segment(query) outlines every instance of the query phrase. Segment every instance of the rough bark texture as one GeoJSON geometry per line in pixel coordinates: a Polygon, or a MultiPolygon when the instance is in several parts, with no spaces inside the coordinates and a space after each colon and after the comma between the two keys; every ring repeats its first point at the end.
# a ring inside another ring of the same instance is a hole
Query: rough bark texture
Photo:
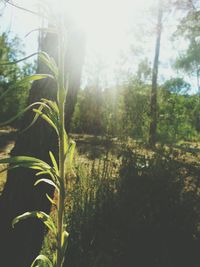
{"type": "Polygon", "coordinates": [[[163,13],[161,5],[161,0],[160,1],[158,9],[157,31],[156,39],[155,54],[153,67],[152,76],[152,86],[150,104],[150,117],[151,117],[149,133],[149,143],[151,146],[155,146],[156,140],[157,119],[157,82],[158,70],[159,60],[160,46],[162,27],[162,13],[163,13]]]}
{"type": "MultiPolygon", "coordinates": [[[[8,172],[7,182],[0,200],[0,260],[3,267],[28,267],[40,250],[44,234],[44,228],[41,222],[35,219],[29,219],[18,224],[12,230],[11,222],[13,218],[27,211],[37,210],[41,210],[46,212],[50,212],[50,205],[44,193],[53,194],[52,188],[44,183],[34,188],[35,176],[35,172],[31,170],[19,168],[21,169],[12,170],[8,172]]],[[[57,149],[57,138],[53,130],[43,121],[40,118],[35,125],[29,130],[18,136],[15,146],[11,153],[12,156],[19,155],[24,155],[33,156],[49,162],[49,157],[48,152],[50,150],[56,153],[57,149]]],[[[69,60],[68,68],[74,67],[72,71],[73,75],[70,82],[69,97],[73,100],[67,100],[73,107],[76,102],[76,97],[80,83],[80,77],[83,60],[82,49],[79,50],[75,59],[69,50],[68,56],[69,60]],[[79,62],[78,55],[82,56],[79,62]]],[[[42,98],[55,99],[56,95],[55,84],[50,80],[43,80],[34,83],[30,91],[29,104],[39,100],[42,98]]],[[[56,58],[57,44],[56,39],[52,35],[47,34],[42,43],[41,48],[56,58]]],[[[33,115],[31,111],[24,116],[22,124],[22,129],[29,124],[33,115]]],[[[38,69],[39,74],[48,72],[45,66],[39,64],[38,69]]],[[[78,41],[75,39],[70,42],[70,46],[73,47],[73,43],[78,41]]],[[[70,111],[71,117],[74,109],[71,107],[70,111]]],[[[80,48],[84,44],[79,42],[80,48]]]]}

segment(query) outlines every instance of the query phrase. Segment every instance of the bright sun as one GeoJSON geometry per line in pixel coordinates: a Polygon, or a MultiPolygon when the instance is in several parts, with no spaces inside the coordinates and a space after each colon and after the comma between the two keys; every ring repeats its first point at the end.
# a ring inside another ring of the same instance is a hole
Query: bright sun
{"type": "MultiPolygon", "coordinates": [[[[47,2],[49,7],[56,13],[62,12],[67,16],[68,16],[85,32],[87,45],[87,50],[90,58],[97,56],[98,57],[105,61],[106,65],[114,65],[120,52],[126,50],[130,45],[130,32],[133,32],[133,28],[144,15],[144,10],[148,10],[149,6],[156,0],[56,0],[46,0],[41,3],[47,2]]],[[[8,22],[10,16],[12,23],[12,30],[24,38],[25,34],[35,28],[38,28],[38,19],[35,15],[26,14],[26,12],[13,8],[9,15],[11,16],[5,15],[8,22]]],[[[25,0],[13,0],[12,2],[25,8],[37,10],[37,3],[42,1],[34,0],[30,2],[25,0]]],[[[28,48],[26,53],[30,53],[34,46],[32,37],[31,36],[26,39],[27,45],[28,48]]]]}
{"type": "MultiPolygon", "coordinates": [[[[104,53],[108,56],[125,45],[127,45],[126,34],[142,15],[143,10],[148,8],[148,7],[154,0],[44,0],[42,4],[46,3],[53,11],[58,13],[62,11],[73,19],[75,23],[85,31],[90,49],[104,53]]],[[[13,8],[11,17],[13,17],[13,28],[17,27],[25,30],[29,27],[28,32],[33,28],[37,28],[38,19],[34,15],[26,14],[22,11],[13,8]],[[18,17],[14,14],[19,12],[18,17]]],[[[41,1],[35,0],[31,1],[21,0],[14,0],[13,3],[20,6],[30,9],[36,9],[41,1]]]]}
{"type": "Polygon", "coordinates": [[[57,1],[55,6],[55,0],[48,0],[51,1],[51,5],[58,13],[61,6],[62,11],[69,15],[74,21],[80,27],[85,31],[87,38],[87,42],[90,49],[96,53],[102,54],[105,57],[111,58],[118,51],[127,45],[127,34],[131,27],[141,16],[142,12],[150,4],[151,0],[83,0],[60,0],[60,6],[57,1]]]}

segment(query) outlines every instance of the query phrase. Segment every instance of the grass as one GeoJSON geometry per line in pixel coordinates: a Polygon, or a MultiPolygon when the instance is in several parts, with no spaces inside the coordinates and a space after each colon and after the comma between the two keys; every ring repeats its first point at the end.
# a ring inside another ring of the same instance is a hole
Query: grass
{"type": "MultiPolygon", "coordinates": [[[[81,136],[80,141],[76,135],[79,154],[76,161],[76,178],[72,177],[69,195],[68,204],[66,207],[67,220],[71,226],[70,232],[72,235],[70,243],[70,247],[76,246],[82,258],[87,252],[84,243],[88,241],[88,246],[94,242],[96,233],[95,227],[98,228],[101,223],[101,211],[107,209],[103,206],[107,203],[113,203],[119,194],[120,182],[120,169],[127,168],[122,161],[123,144],[113,142],[109,143],[109,149],[104,140],[88,136],[81,136]],[[99,222],[94,226],[94,221],[99,222]],[[86,237],[86,232],[89,236],[86,237]]],[[[156,152],[142,146],[131,140],[129,143],[129,147],[136,155],[132,163],[136,165],[138,178],[140,177],[143,184],[143,176],[148,170],[148,165],[143,165],[151,161],[153,167],[155,159],[159,164],[164,164],[164,168],[158,165],[158,170],[150,167],[150,176],[153,181],[154,176],[151,171],[155,172],[155,176],[164,175],[161,171],[166,171],[171,168],[170,174],[179,177],[182,188],[182,193],[199,195],[200,190],[195,177],[187,166],[195,159],[193,166],[200,167],[197,156],[196,159],[192,151],[186,152],[179,148],[166,146],[162,149],[158,146],[156,152]]],[[[52,248],[49,247],[51,236],[47,235],[44,242],[43,249],[46,253],[51,255],[52,248]]],[[[106,227],[102,225],[100,227],[106,227]]]]}
{"type": "MultiPolygon", "coordinates": [[[[79,157],[77,163],[82,165],[87,171],[86,177],[91,173],[93,168],[97,171],[103,169],[103,165],[105,165],[105,161],[111,165],[107,168],[116,173],[118,170],[121,163],[119,156],[121,152],[120,148],[123,144],[116,140],[112,141],[108,141],[101,137],[97,137],[90,135],[80,135],[76,134],[71,136],[76,140],[79,157]]],[[[194,142],[186,142],[182,141],[172,146],[164,146],[164,149],[169,153],[170,151],[172,156],[178,160],[191,164],[200,165],[200,143],[194,142]]],[[[14,146],[15,141],[15,137],[13,134],[16,130],[12,128],[8,127],[0,128],[0,158],[4,158],[7,157],[14,146]]],[[[151,157],[155,152],[139,144],[130,138],[128,143],[131,148],[139,155],[144,156],[151,157]]],[[[5,170],[5,172],[0,173],[0,193],[2,192],[5,184],[7,175],[5,170]]],[[[4,169],[7,165],[0,165],[0,171],[4,169]]],[[[158,147],[157,153],[161,147],[158,144],[157,149],[158,147]]],[[[111,172],[111,176],[115,176],[111,172]]]]}

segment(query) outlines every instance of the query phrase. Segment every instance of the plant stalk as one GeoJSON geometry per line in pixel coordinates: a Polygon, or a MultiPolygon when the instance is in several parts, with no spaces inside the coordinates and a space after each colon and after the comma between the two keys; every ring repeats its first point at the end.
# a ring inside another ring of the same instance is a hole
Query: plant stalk
{"type": "Polygon", "coordinates": [[[64,109],[65,105],[65,101],[64,74],[64,55],[63,57],[64,49],[64,42],[62,34],[59,39],[58,58],[58,63],[60,78],[59,76],[58,87],[58,98],[59,116],[60,124],[59,145],[59,168],[60,184],[60,188],[58,198],[58,205],[57,226],[57,241],[56,262],[56,267],[61,267],[63,263],[64,259],[64,256],[62,250],[62,234],[64,230],[64,226],[63,222],[64,216],[64,211],[65,189],[66,191],[65,184],[65,153],[64,149],[65,137],[65,111],[64,109]]]}

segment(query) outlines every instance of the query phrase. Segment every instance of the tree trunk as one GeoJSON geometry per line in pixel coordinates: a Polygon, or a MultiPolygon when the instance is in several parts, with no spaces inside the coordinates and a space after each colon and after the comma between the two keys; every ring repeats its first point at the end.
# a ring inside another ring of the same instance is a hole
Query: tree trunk
{"type": "Polygon", "coordinates": [[[156,142],[157,136],[156,138],[157,122],[157,86],[158,68],[159,62],[160,44],[161,40],[162,24],[162,18],[163,14],[161,0],[159,0],[158,12],[157,23],[156,46],[155,44],[155,54],[153,67],[152,74],[152,86],[150,104],[150,120],[149,139],[149,144],[153,147],[154,147],[156,142]]]}
{"type": "MultiPolygon", "coordinates": [[[[7,267],[24,267],[29,266],[40,250],[44,235],[44,228],[41,222],[35,219],[29,219],[16,225],[13,230],[11,224],[14,217],[27,211],[38,210],[49,212],[51,207],[49,202],[46,197],[46,193],[52,196],[53,192],[51,186],[44,184],[34,187],[35,177],[35,172],[31,170],[20,168],[21,169],[11,170],[8,173],[7,181],[2,195],[0,199],[0,240],[1,262],[2,266],[7,267]]],[[[58,149],[57,138],[53,130],[40,118],[33,127],[24,133],[19,135],[14,148],[11,153],[11,156],[22,155],[33,156],[49,162],[49,150],[56,154],[58,149]]],[[[67,63],[69,72],[73,74],[70,79],[70,85],[68,97],[74,96],[71,104],[72,108],[70,110],[72,114],[76,100],[76,97],[80,83],[80,78],[83,61],[83,48],[78,53],[82,60],[74,58],[70,51],[68,53],[66,57],[67,63]],[[74,69],[71,71],[72,65],[74,69]]],[[[45,79],[40,81],[34,82],[30,91],[29,104],[40,100],[41,98],[56,99],[56,91],[55,84],[50,80],[45,79]]],[[[41,45],[42,50],[45,51],[56,59],[57,53],[57,41],[53,35],[47,33],[41,45]]],[[[22,123],[22,129],[26,127],[31,121],[33,117],[33,112],[28,112],[24,117],[22,123]]],[[[47,73],[47,67],[42,64],[38,64],[38,73],[47,73]]],[[[70,41],[70,47],[73,47],[73,43],[78,41],[75,39],[70,41]]],[[[83,41],[78,43],[82,47],[83,41]]]]}
{"type": "Polygon", "coordinates": [[[75,107],[77,100],[77,96],[80,88],[82,68],[83,67],[85,51],[85,39],[83,35],[80,31],[73,31],[70,35],[71,37],[69,41],[69,49],[67,55],[67,68],[66,70],[69,74],[69,88],[66,100],[65,113],[66,113],[65,118],[65,123],[67,132],[69,133],[71,129],[71,123],[75,107]]]}

